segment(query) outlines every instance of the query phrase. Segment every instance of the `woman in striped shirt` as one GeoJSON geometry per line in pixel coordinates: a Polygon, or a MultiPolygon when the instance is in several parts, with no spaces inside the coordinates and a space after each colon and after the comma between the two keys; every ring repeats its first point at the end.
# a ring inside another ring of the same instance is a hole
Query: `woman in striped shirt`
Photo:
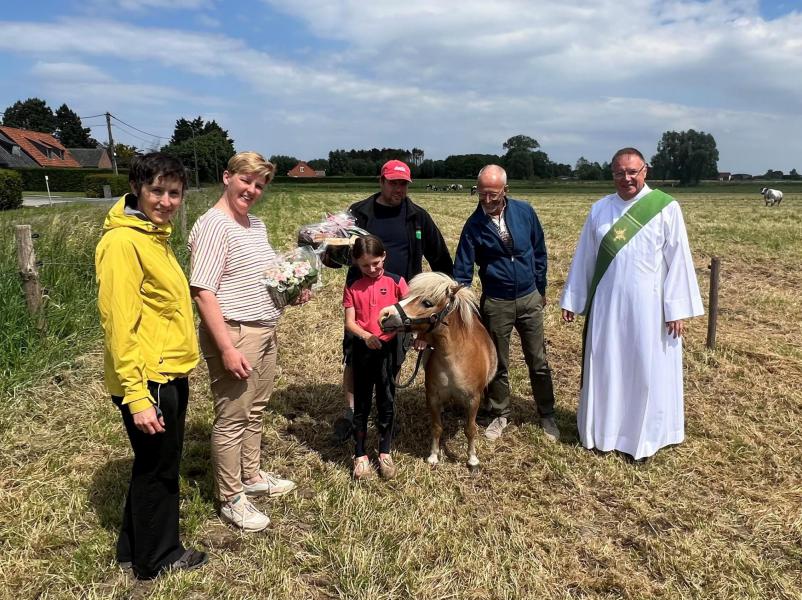
{"type": "Polygon", "coordinates": [[[260,469],[262,415],[273,388],[277,353],[276,325],[282,312],[274,304],[261,280],[265,269],[275,253],[268,241],[265,224],[249,212],[274,176],[275,167],[256,152],[242,152],[232,157],[223,175],[224,190],[216,204],[197,220],[191,232],[188,243],[191,254],[190,288],[201,317],[199,336],[202,351],[208,366],[215,407],[215,415],[211,438],[211,454],[222,519],[246,531],[260,531],[268,526],[269,518],[252,505],[246,495],[280,496],[295,488],[295,483],[260,469]]]}

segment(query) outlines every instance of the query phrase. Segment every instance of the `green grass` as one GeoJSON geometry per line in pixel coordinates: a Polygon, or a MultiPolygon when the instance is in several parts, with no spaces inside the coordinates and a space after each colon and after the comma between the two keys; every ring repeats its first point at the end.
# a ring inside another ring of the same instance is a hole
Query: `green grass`
{"type": "MultiPolygon", "coordinates": [[[[533,202],[543,222],[550,256],[548,305],[545,324],[563,442],[549,445],[538,427],[520,348],[512,345],[513,424],[495,444],[479,439],[480,475],[471,477],[464,465],[465,442],[455,410],[447,418],[449,444],[456,455],[433,470],[427,466],[428,424],[421,382],[398,395],[397,480],[356,484],[349,477],[351,449],[329,442],[330,425],[341,409],[340,362],[342,271],[324,271],[326,287],[305,307],[288,309],[280,325],[280,370],[265,422],[263,466],[298,481],[298,493],[279,499],[256,501],[273,521],[266,533],[246,536],[223,526],[215,516],[208,446],[212,409],[205,367],[195,372],[182,471],[182,532],[187,543],[208,547],[213,559],[202,571],[170,575],[152,584],[134,583],[114,565],[113,547],[130,466],[130,447],[102,384],[102,350],[95,308],[92,257],[106,206],[61,206],[52,211],[24,210],[1,214],[0,314],[5,324],[0,349],[0,567],[0,598],[538,598],[799,598],[802,569],[799,451],[802,446],[802,302],[800,192],[788,192],[781,208],[764,208],[758,195],[734,189],[677,191],[687,222],[700,286],[706,299],[710,257],[723,258],[717,351],[704,349],[705,319],[691,320],[685,343],[687,441],[660,452],[647,466],[634,466],[616,454],[598,455],[580,448],[575,428],[581,327],[562,325],[557,304],[580,228],[595,194],[577,185],[558,194],[530,188],[515,194],[533,202]],[[47,334],[39,336],[26,315],[13,257],[13,223],[32,223],[49,298],[47,334]]],[[[267,222],[274,247],[291,248],[298,228],[367,195],[373,189],[357,185],[320,187],[282,185],[274,187],[255,210],[267,222]]],[[[475,202],[468,194],[416,192],[413,197],[431,211],[452,249],[475,202]]],[[[188,197],[189,224],[217,198],[211,190],[188,197]]],[[[187,254],[179,231],[173,245],[184,264],[187,254]]]]}

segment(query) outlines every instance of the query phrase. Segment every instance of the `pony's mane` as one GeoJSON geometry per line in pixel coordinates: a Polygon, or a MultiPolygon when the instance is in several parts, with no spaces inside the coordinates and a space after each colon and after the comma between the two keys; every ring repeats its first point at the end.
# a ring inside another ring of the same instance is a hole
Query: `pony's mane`
{"type": "MultiPolygon", "coordinates": [[[[450,277],[440,272],[423,272],[412,279],[409,283],[409,291],[406,297],[412,299],[419,297],[426,297],[438,305],[446,299],[451,288],[458,283],[450,277]]],[[[478,302],[475,292],[469,287],[462,287],[457,292],[455,297],[456,303],[455,311],[458,311],[460,318],[467,327],[471,327],[478,313],[478,302]]]]}

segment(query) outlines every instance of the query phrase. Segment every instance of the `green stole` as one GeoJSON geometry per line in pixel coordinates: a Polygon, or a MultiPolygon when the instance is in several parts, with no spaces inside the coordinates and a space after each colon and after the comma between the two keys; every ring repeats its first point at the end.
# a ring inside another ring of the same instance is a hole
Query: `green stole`
{"type": "Polygon", "coordinates": [[[653,218],[673,201],[672,197],[659,190],[655,189],[636,201],[634,205],[615,222],[603,238],[599,247],[593,276],[585,309],[585,321],[583,329],[582,354],[582,373],[580,381],[580,390],[584,382],[585,345],[591,308],[597,286],[618,252],[653,218]]]}

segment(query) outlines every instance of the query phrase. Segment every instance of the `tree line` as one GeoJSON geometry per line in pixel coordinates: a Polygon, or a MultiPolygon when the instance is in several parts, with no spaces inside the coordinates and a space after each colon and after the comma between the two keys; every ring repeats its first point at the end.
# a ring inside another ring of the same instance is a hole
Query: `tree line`
{"type": "MultiPolygon", "coordinates": [[[[306,161],[313,169],[326,171],[326,176],[378,176],[382,165],[388,160],[399,159],[410,165],[414,179],[473,179],[484,165],[494,163],[504,167],[510,179],[541,179],[572,178],[585,181],[613,180],[609,162],[591,162],[582,155],[573,166],[552,161],[536,139],[519,133],[503,142],[501,154],[454,154],[440,160],[427,159],[422,148],[331,149],[327,157],[306,161]]],[[[702,179],[717,179],[719,154],[712,134],[690,129],[686,131],[665,131],[658,143],[656,154],[651,157],[649,179],[678,180],[681,185],[696,185],[702,179]]],[[[153,147],[178,158],[192,170],[196,165],[201,181],[219,181],[228,159],[235,153],[233,138],[215,120],[206,121],[199,116],[191,120],[178,118],[170,142],[160,148],[153,147]]],[[[66,148],[106,147],[93,138],[77,114],[64,103],[55,112],[40,98],[30,98],[24,101],[17,101],[3,112],[3,125],[53,134],[66,148]]],[[[141,151],[134,146],[114,144],[118,167],[126,168],[133,157],[141,151]]],[[[284,175],[299,162],[295,156],[273,155],[268,159],[276,165],[278,174],[284,175]]],[[[789,175],[770,169],[758,179],[802,179],[794,168],[789,175]]]]}

